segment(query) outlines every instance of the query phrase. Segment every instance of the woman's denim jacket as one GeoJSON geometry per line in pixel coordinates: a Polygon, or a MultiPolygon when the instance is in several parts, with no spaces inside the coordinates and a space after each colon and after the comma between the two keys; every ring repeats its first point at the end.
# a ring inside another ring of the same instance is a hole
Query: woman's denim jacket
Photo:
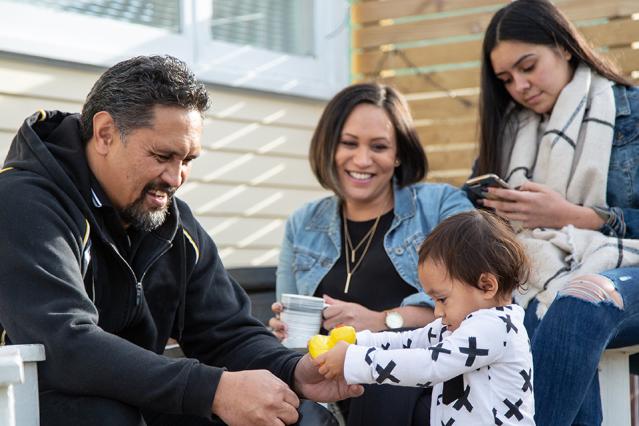
{"type": "Polygon", "coordinates": [[[626,238],[639,238],[639,88],[632,86],[614,85],[614,90],[616,110],[616,117],[612,150],[608,175],[607,192],[607,200],[610,216],[601,231],[608,235],[626,238]]]}
{"type": "MultiPolygon", "coordinates": [[[[288,219],[278,267],[276,287],[278,301],[283,293],[293,293],[305,295],[313,295],[320,282],[338,260],[342,252],[341,218],[339,208],[340,204],[336,196],[332,196],[308,203],[293,213],[288,219]]],[[[443,219],[458,212],[472,210],[472,205],[461,191],[448,184],[414,184],[401,189],[394,185],[394,218],[389,229],[384,237],[384,248],[396,270],[405,281],[416,289],[416,293],[404,299],[402,305],[432,304],[429,297],[423,292],[418,277],[418,249],[427,234],[443,219]]]]}

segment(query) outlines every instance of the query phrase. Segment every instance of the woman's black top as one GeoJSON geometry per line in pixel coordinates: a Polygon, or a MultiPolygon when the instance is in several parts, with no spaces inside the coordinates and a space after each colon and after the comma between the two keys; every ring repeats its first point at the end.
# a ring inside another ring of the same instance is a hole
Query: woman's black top
{"type": "MultiPolygon", "coordinates": [[[[391,224],[394,217],[394,211],[390,210],[381,217],[371,244],[360,265],[352,275],[348,293],[344,293],[346,278],[346,269],[344,247],[346,240],[342,229],[342,242],[341,255],[333,267],[321,281],[314,295],[320,297],[325,294],[340,300],[357,303],[369,309],[376,311],[381,311],[399,306],[404,298],[418,291],[403,280],[397,272],[390,260],[383,246],[383,239],[391,224]]],[[[360,222],[348,220],[348,228],[353,246],[357,246],[361,240],[374,224],[375,219],[360,222]]],[[[365,242],[357,252],[358,257],[363,251],[365,242]]]]}

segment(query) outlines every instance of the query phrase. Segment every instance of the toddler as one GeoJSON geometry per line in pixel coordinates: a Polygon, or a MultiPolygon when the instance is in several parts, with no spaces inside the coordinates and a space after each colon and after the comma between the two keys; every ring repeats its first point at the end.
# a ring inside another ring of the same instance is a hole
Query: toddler
{"type": "Polygon", "coordinates": [[[487,424],[504,425],[534,425],[533,373],[529,339],[523,324],[524,311],[520,306],[512,304],[512,293],[526,282],[529,270],[528,260],[509,225],[490,213],[482,211],[459,213],[441,222],[426,239],[419,250],[419,277],[425,291],[433,300],[436,320],[422,328],[401,333],[364,331],[357,333],[356,344],[339,343],[331,350],[315,359],[321,373],[329,378],[343,375],[349,384],[371,383],[433,388],[431,408],[431,424],[439,426],[487,424]]]}

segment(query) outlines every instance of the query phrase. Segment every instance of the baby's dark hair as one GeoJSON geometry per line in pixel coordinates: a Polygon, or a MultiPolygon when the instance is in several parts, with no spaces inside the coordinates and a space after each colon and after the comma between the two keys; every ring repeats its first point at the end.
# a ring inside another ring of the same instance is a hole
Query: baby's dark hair
{"type": "Polygon", "coordinates": [[[485,211],[477,210],[457,214],[442,221],[430,234],[422,244],[419,251],[419,262],[420,268],[427,259],[444,266],[450,278],[460,281],[477,288],[482,273],[489,273],[495,276],[499,285],[497,296],[510,296],[514,290],[524,286],[529,276],[530,264],[524,249],[508,224],[496,215],[485,211]]]}

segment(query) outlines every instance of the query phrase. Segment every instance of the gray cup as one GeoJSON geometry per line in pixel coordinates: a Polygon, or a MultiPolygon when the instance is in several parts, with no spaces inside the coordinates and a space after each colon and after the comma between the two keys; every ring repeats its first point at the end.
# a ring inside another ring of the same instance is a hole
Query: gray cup
{"type": "Polygon", "coordinates": [[[325,306],[324,299],[317,297],[292,294],[283,294],[281,301],[283,308],[280,318],[288,327],[288,337],[281,342],[287,347],[292,348],[305,348],[309,339],[314,335],[319,333],[322,321],[322,311],[325,306]]]}

